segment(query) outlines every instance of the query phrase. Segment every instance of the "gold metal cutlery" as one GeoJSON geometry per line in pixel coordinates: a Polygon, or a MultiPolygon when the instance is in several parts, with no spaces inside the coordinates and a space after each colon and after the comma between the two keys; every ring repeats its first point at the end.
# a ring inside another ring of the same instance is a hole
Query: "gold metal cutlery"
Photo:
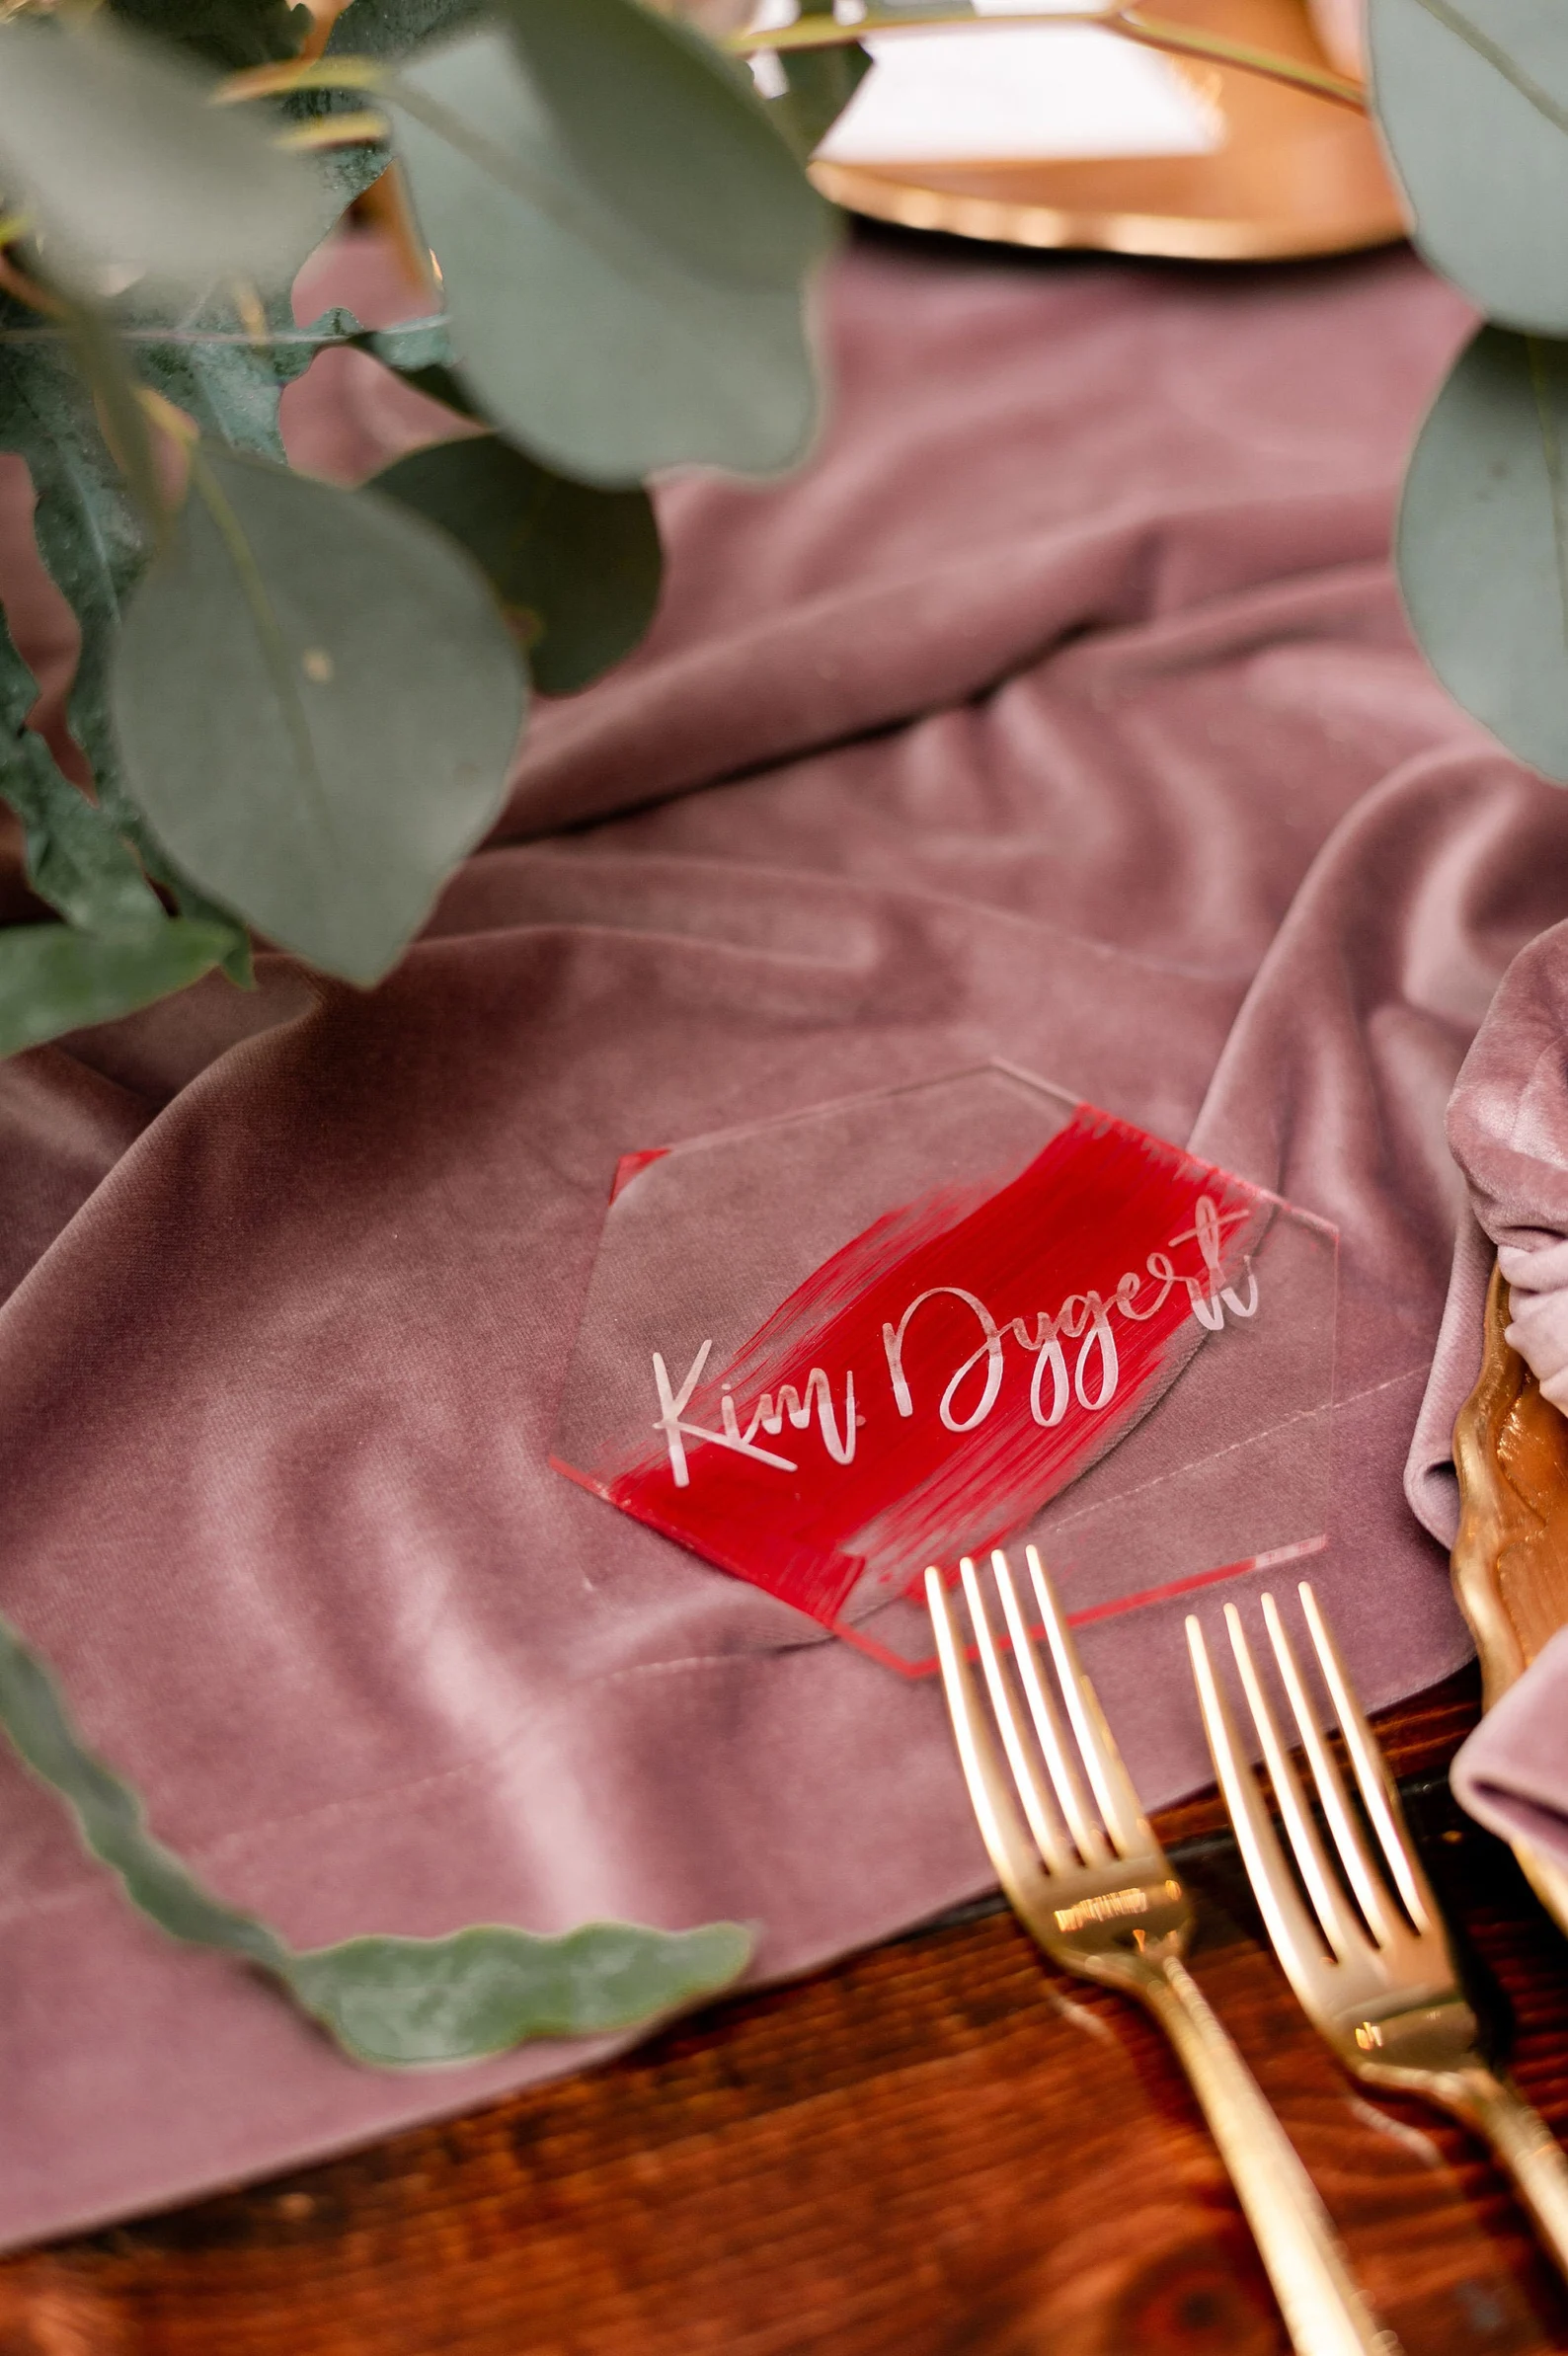
{"type": "Polygon", "coordinates": [[[927,1570],[925,1585],[960,1761],[984,1843],[1006,1896],[1040,1946],[1060,1967],[1139,2000],[1165,2030],[1195,2091],[1230,2174],[1298,2356],[1399,2356],[1395,2336],[1376,2322],[1356,2285],[1326,2211],[1286,2132],[1184,1963],[1195,1916],[1191,1900],[1142,1812],[1037,1552],[1025,1549],[1034,1608],[1045,1630],[1054,1676],[1041,1663],[1005,1553],[992,1551],[989,1568],[1007,1638],[1000,1644],[979,1570],[965,1557],[961,1579],[986,1698],[971,1671],[966,1637],[939,1571],[927,1570]]]}
{"type": "Polygon", "coordinates": [[[1306,1782],[1328,1832],[1325,1844],[1233,1604],[1224,1610],[1230,1647],[1289,1843],[1288,1858],[1196,1617],[1187,1619],[1188,1638],[1211,1751],[1249,1877],[1273,1945],[1302,2006],[1348,2070],[1371,2085],[1426,2098],[1455,2115],[1486,2140],[1512,2177],[1549,2252],[1568,2273],[1568,2163],[1543,2120],[1481,2056],[1476,2018],[1461,1989],[1444,1925],[1403,1815],[1397,1791],[1310,1588],[1299,1587],[1302,1613],[1329,1706],[1349,1756],[1359,1809],[1329,1746],[1302,1667],[1272,1595],[1261,1598],[1270,1648],[1306,1762],[1306,1782]]]}

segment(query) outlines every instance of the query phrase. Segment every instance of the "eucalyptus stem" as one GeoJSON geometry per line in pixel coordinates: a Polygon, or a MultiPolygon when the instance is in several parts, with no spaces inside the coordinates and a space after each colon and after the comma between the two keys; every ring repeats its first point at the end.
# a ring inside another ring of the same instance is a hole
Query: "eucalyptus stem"
{"type": "Polygon", "coordinates": [[[287,152],[312,152],[341,146],[385,141],[390,135],[390,122],[385,116],[369,111],[327,115],[291,127],[274,137],[273,145],[287,152]]]}
{"type": "Polygon", "coordinates": [[[382,90],[391,78],[388,66],[379,59],[348,53],[340,57],[292,58],[233,73],[218,84],[212,93],[213,104],[227,105],[308,89],[382,90]]]}
{"type": "MultiPolygon", "coordinates": [[[[979,16],[964,10],[862,20],[850,26],[826,15],[807,14],[787,25],[733,34],[722,44],[735,54],[793,53],[858,44],[865,38],[942,29],[980,31],[1039,26],[1094,26],[1140,45],[1248,72],[1362,113],[1368,108],[1365,86],[1323,67],[1164,19],[1147,18],[1127,7],[979,16]]],[[[214,92],[215,103],[230,104],[306,89],[383,90],[391,77],[382,61],[365,56],[315,57],[307,55],[231,74],[214,92]]],[[[357,119],[353,136],[369,136],[357,119]]]]}
{"type": "Polygon", "coordinates": [[[1127,8],[1106,20],[1107,29],[1135,42],[1178,55],[1187,55],[1229,66],[1293,87],[1364,114],[1370,110],[1366,85],[1320,67],[1165,20],[1149,18],[1127,8]]]}
{"type": "Polygon", "coordinates": [[[1236,68],[1365,113],[1369,102],[1363,85],[1326,68],[1162,19],[1145,18],[1127,8],[977,15],[964,10],[863,20],[851,25],[821,15],[804,16],[785,26],[731,35],[724,45],[737,54],[799,52],[857,43],[867,39],[936,29],[994,30],[1036,26],[1092,25],[1143,46],[1236,68]]]}

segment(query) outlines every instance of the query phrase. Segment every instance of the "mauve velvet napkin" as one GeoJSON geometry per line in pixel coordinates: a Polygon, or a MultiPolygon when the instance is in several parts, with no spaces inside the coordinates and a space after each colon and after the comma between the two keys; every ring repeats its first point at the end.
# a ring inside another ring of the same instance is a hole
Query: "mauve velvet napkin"
{"type": "MultiPolygon", "coordinates": [[[[1478,1339],[1493,1247],[1510,1295],[1509,1340],[1536,1374],[1546,1398],[1568,1411],[1568,923],[1558,923],[1522,951],[1509,970],[1460,1071],[1447,1119],[1450,1143],[1469,1184],[1472,1212],[1462,1224],[1444,1335],[1413,1454],[1413,1503],[1439,1505],[1433,1470],[1478,1368],[1478,1339]]],[[[1568,1642],[1559,1634],[1492,1710],[1454,1759],[1454,1787],[1469,1810],[1504,1835],[1531,1837],[1568,1864],[1568,1642]]]]}
{"type": "MultiPolygon", "coordinates": [[[[1568,908],[1568,801],[1493,749],[1434,685],[1406,638],[1384,555],[1403,451],[1467,318],[1404,253],[1254,275],[875,244],[847,253],[823,303],[837,404],[821,454],[799,479],[765,489],[692,476],[662,492],[671,577],[653,639],[607,683],[537,717],[506,820],[398,973],[367,996],[266,958],[257,998],[206,982],[178,1002],[0,1066],[0,1603],[58,1666],[87,1732],[147,1794],[155,1827],[219,1888],[303,1945],[370,1929],[431,1933],[485,1917],[550,1929],[595,1916],[755,1922],[760,1974],[792,1974],[924,1917],[988,1883],[935,1687],[893,1676],[548,1470],[550,1435],[617,1155],[998,1055],[1264,1183],[1341,1226],[1339,1537],[1317,1575],[1372,1705],[1442,1677],[1466,1654],[1439,1548],[1409,1514],[1399,1479],[1437,1333],[1463,1190],[1442,1133],[1452,1078],[1509,958],[1568,908]]],[[[579,2064],[584,2049],[540,2048],[451,2075],[357,2072],[229,1961],[169,1946],[78,1851],[54,1801],[0,1758],[0,2238],[14,2242],[293,2162],[579,2064]]],[[[1088,1629],[1086,1653],[1150,1805],[1210,1779],[1172,1606],[1088,1629]]],[[[289,395],[290,435],[305,463],[362,471],[418,433],[405,396],[348,357],[289,395]]],[[[10,594],[57,696],[70,631],[28,573],[11,501],[10,594]]],[[[349,256],[331,290],[374,310],[375,258],[349,256]]]]}

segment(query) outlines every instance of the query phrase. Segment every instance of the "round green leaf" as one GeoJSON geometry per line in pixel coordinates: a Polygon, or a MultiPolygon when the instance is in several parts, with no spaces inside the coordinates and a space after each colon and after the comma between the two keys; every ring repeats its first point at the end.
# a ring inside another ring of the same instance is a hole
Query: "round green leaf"
{"type": "Polygon", "coordinates": [[[657,604],[663,564],[652,504],[642,491],[605,492],[552,474],[492,433],[438,443],[398,461],[375,478],[372,487],[450,531],[482,567],[523,642],[535,684],[551,695],[575,692],[623,657],[643,637],[657,604]]]}
{"type": "Polygon", "coordinates": [[[1520,757],[1560,782],[1568,778],[1568,346],[1486,327],[1459,356],[1423,427],[1407,473],[1397,530],[1396,559],[1401,589],[1416,634],[1431,665],[1450,692],[1520,757]]]}
{"type": "Polygon", "coordinates": [[[203,445],[172,545],[135,591],[115,656],[111,695],[130,794],[183,873],[274,941],[327,969],[366,984],[387,971],[423,920],[441,883],[497,817],[525,700],[525,681],[503,618],[480,572],[437,530],[373,493],[341,491],[258,459],[203,445]]]}
{"type": "Polygon", "coordinates": [[[322,200],[315,175],[269,143],[266,118],[209,104],[213,80],[164,46],[125,29],[101,10],[45,18],[14,16],[0,25],[0,176],[7,206],[28,211],[51,274],[89,295],[99,293],[106,270],[132,275],[148,290],[181,292],[242,277],[265,285],[286,280],[322,232],[322,200]]]}
{"type": "Polygon", "coordinates": [[[754,97],[715,51],[631,0],[505,0],[501,21],[415,61],[392,88],[398,141],[424,229],[440,263],[459,363],[490,416],[548,464],[601,486],[627,485],[677,462],[706,462],[747,472],[776,471],[803,455],[816,420],[816,383],[801,308],[804,282],[830,243],[831,217],[754,97]]]}
{"type": "Polygon", "coordinates": [[[0,928],[0,1059],[83,1027],[116,1019],[188,984],[222,962],[232,945],[226,929],[184,919],[158,920],[137,935],[104,939],[62,923],[0,928]]]}
{"type": "Polygon", "coordinates": [[[1568,334],[1568,244],[1560,226],[1568,213],[1568,12],[1537,0],[1371,0],[1370,37],[1376,115],[1415,216],[1415,240],[1431,262],[1502,324],[1552,334],[1568,334]]]}

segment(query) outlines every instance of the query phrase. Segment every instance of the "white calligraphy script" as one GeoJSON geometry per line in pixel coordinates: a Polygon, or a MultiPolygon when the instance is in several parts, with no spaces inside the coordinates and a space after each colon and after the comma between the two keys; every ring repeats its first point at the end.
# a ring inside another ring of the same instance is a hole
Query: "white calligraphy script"
{"type": "MultiPolygon", "coordinates": [[[[1259,1292],[1250,1257],[1244,1255],[1245,1296],[1223,1281],[1222,1230],[1250,1216],[1245,1212],[1222,1213],[1208,1195],[1199,1199],[1193,1226],[1146,1256],[1143,1272],[1125,1272],[1108,1298],[1094,1290],[1068,1295],[1054,1315],[1039,1311],[1032,1326],[1017,1316],[1000,1326],[978,1295],[957,1284],[930,1287],[913,1297],[897,1323],[884,1323],[882,1336],[894,1403],[901,1418],[913,1418],[917,1410],[902,1359],[910,1322],[926,1303],[941,1298],[958,1300],[973,1314],[980,1339],[952,1373],[936,1403],[939,1421],[955,1435],[974,1431],[987,1419],[1001,1393],[1008,1338],[1034,1358],[1029,1398],[1032,1421],[1047,1430],[1060,1424],[1073,1402],[1091,1416],[1105,1412],[1118,1394],[1121,1371],[1113,1314],[1139,1324],[1156,1316],[1177,1285],[1186,1288],[1190,1314],[1207,1332],[1220,1331],[1227,1317],[1248,1320],[1258,1311],[1259,1292]],[[1188,1241],[1196,1244],[1204,1267],[1200,1277],[1178,1272],[1169,1254],[1188,1241]],[[979,1377],[974,1403],[961,1413],[961,1392],[972,1374],[979,1377]],[[1062,1339],[1078,1345],[1070,1367],[1062,1339]]],[[[799,1469],[796,1460],[759,1443],[756,1435],[780,1436],[786,1423],[804,1432],[816,1417],[823,1446],[834,1463],[850,1464],[864,1416],[857,1413],[853,1373],[845,1374],[841,1411],[836,1408],[828,1374],[813,1366],[801,1390],[789,1382],[761,1394],[744,1427],[728,1386],[721,1392],[719,1429],[696,1423],[685,1414],[714,1345],[705,1339],[677,1387],[661,1352],[651,1354],[660,1413],[654,1427],[665,1435],[675,1486],[691,1485],[686,1442],[708,1443],[790,1474],[799,1469]]]]}

